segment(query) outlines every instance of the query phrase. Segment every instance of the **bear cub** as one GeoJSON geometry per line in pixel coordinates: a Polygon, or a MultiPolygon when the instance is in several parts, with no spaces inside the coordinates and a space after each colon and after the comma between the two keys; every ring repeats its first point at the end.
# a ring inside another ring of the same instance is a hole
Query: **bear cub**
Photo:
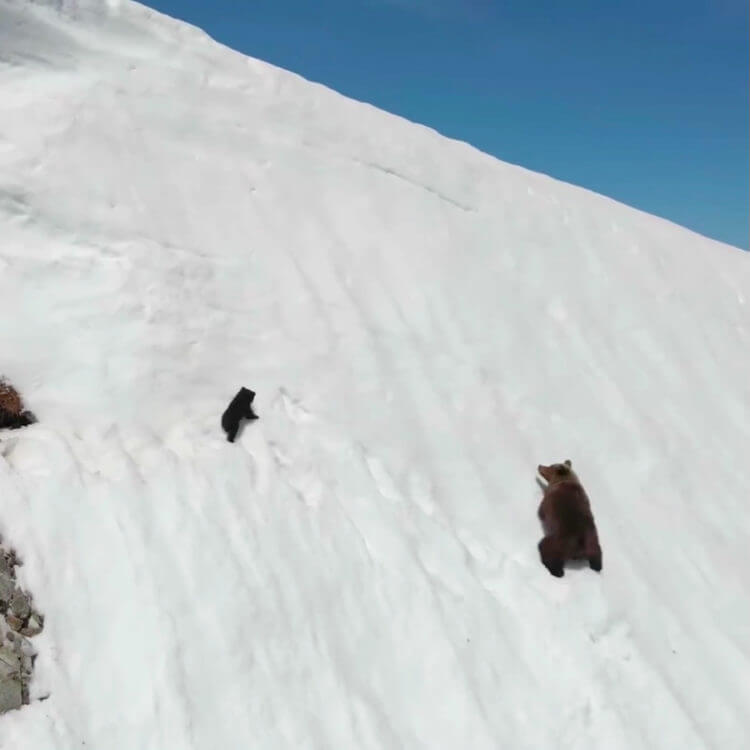
{"type": "Polygon", "coordinates": [[[236,394],[223,414],[221,420],[222,427],[227,434],[227,441],[234,442],[239,428],[241,419],[245,418],[251,420],[258,419],[258,415],[253,412],[251,405],[255,397],[256,393],[242,386],[240,391],[236,394]]]}
{"type": "Polygon", "coordinates": [[[595,524],[588,497],[572,467],[571,460],[562,463],[538,466],[538,472],[547,482],[538,512],[538,516],[543,526],[545,535],[538,545],[542,562],[553,576],[560,577],[564,575],[564,563],[569,560],[588,560],[590,568],[598,572],[602,570],[602,553],[595,524]]]}

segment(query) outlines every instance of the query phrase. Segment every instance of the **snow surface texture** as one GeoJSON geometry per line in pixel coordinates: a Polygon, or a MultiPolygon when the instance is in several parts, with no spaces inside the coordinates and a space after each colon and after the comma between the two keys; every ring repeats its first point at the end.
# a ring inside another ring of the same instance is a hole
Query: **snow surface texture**
{"type": "Polygon", "coordinates": [[[113,750],[323,749],[740,750],[750,734],[750,474],[746,469],[750,440],[750,256],[591,193],[497,161],[469,147],[222,47],[200,32],[132,3],[0,2],[0,369],[21,391],[40,423],[0,437],[0,532],[25,560],[18,576],[46,617],[32,689],[33,704],[0,720],[0,748],[113,750]],[[551,577],[538,561],[536,464],[571,458],[590,495],[604,551],[604,572],[570,569],[561,581],[551,577]],[[217,421],[240,384],[255,389],[259,419],[228,445],[217,421]]]}

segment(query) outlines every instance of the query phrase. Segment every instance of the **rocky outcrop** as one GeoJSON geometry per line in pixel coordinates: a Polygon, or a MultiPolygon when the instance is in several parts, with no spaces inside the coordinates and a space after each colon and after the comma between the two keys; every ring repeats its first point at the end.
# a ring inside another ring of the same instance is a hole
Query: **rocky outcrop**
{"type": "MultiPolygon", "coordinates": [[[[20,564],[14,551],[0,547],[0,713],[29,704],[29,687],[35,656],[35,651],[29,639],[43,631],[44,618],[34,609],[31,595],[19,587],[16,580],[15,568],[20,564]]],[[[7,428],[13,429],[26,426],[36,421],[33,414],[25,409],[23,401],[17,390],[0,375],[0,429],[7,428]]]]}
{"type": "Polygon", "coordinates": [[[15,568],[20,564],[14,552],[0,548],[0,619],[0,713],[17,708],[29,703],[29,688],[35,657],[35,651],[29,639],[42,632],[45,618],[34,609],[31,595],[23,590],[17,585],[15,568]]]}

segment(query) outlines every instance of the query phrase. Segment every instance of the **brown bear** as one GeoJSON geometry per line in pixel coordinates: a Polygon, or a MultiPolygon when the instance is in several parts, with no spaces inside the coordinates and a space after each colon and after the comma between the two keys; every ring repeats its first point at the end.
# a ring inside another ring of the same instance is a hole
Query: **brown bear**
{"type": "Polygon", "coordinates": [[[564,575],[564,563],[568,560],[588,560],[590,568],[598,572],[602,570],[602,555],[597,532],[588,497],[572,467],[571,461],[567,460],[563,463],[553,464],[549,466],[539,465],[538,472],[547,482],[539,509],[538,514],[544,528],[545,535],[538,545],[542,562],[553,576],[560,577],[564,575]]]}
{"type": "Polygon", "coordinates": [[[33,424],[36,420],[32,413],[24,409],[22,399],[14,387],[0,376],[0,429],[5,428],[15,429],[33,424]]]}

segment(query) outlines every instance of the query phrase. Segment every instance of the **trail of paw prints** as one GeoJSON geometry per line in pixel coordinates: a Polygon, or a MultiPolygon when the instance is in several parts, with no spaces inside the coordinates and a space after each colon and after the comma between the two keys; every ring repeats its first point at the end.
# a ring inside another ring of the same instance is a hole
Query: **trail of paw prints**
{"type": "Polygon", "coordinates": [[[134,479],[144,482],[150,473],[163,467],[166,459],[171,457],[160,437],[148,427],[140,428],[135,425],[124,431],[114,423],[104,427],[95,426],[73,431],[66,438],[83,475],[98,479],[120,481],[126,479],[134,479]]]}
{"type": "Polygon", "coordinates": [[[426,516],[431,518],[436,512],[436,506],[433,497],[432,485],[427,477],[420,473],[415,471],[411,471],[408,476],[408,488],[409,496],[413,502],[421,511],[426,516]]]}
{"type": "Polygon", "coordinates": [[[318,508],[322,501],[324,493],[324,487],[316,471],[306,463],[300,469],[300,462],[292,459],[277,442],[270,441],[269,446],[269,454],[274,465],[277,473],[293,491],[300,501],[310,508],[318,508]]]}
{"type": "Polygon", "coordinates": [[[592,717],[596,709],[591,698],[586,698],[583,702],[566,712],[563,718],[558,737],[560,749],[581,750],[594,749],[590,736],[591,732],[592,717]]]}
{"type": "Polygon", "coordinates": [[[77,479],[81,480],[81,467],[69,443],[55,430],[37,424],[24,429],[23,435],[4,440],[2,451],[6,461],[13,471],[28,477],[46,478],[53,474],[60,475],[67,471],[73,472],[77,479]]]}
{"type": "Polygon", "coordinates": [[[282,387],[279,391],[278,399],[280,402],[286,415],[290,421],[296,424],[302,424],[309,423],[313,419],[312,415],[302,404],[300,400],[291,396],[286,389],[282,387]]]}
{"type": "Polygon", "coordinates": [[[628,621],[620,617],[610,615],[602,618],[601,623],[590,628],[588,638],[604,662],[614,661],[619,662],[630,662],[635,653],[635,647],[632,638],[632,627],[628,621]]]}
{"type": "MultiPolygon", "coordinates": [[[[568,713],[561,730],[561,747],[578,748],[587,746],[581,744],[581,738],[587,738],[591,748],[599,748],[603,743],[625,748],[631,744],[623,731],[622,716],[631,716],[633,712],[616,710],[608,702],[606,698],[609,688],[620,684],[623,678],[623,668],[628,671],[637,652],[632,640],[630,623],[618,617],[610,616],[589,633],[588,640],[593,647],[586,658],[594,664],[588,693],[580,699],[578,705],[568,713]]],[[[640,697],[633,697],[636,702],[640,701],[640,697]]]]}
{"type": "MultiPolygon", "coordinates": [[[[342,443],[334,439],[300,399],[291,395],[287,389],[282,387],[272,401],[270,410],[273,415],[274,425],[271,431],[273,436],[266,440],[263,452],[255,443],[247,446],[252,454],[262,456],[260,464],[261,475],[269,478],[273,475],[279,478],[303,504],[312,509],[318,509],[325,499],[326,487],[323,475],[327,466],[341,454],[342,443]],[[314,436],[307,428],[315,425],[314,436]]],[[[268,483],[261,479],[261,486],[268,483]]]]}
{"type": "Polygon", "coordinates": [[[273,485],[274,479],[278,473],[274,455],[275,444],[271,439],[267,438],[263,427],[258,421],[254,421],[241,433],[235,444],[225,443],[230,448],[239,446],[250,465],[249,470],[251,474],[251,488],[253,492],[261,494],[269,493],[273,485]]]}
{"type": "Polygon", "coordinates": [[[380,495],[387,500],[393,503],[403,502],[403,499],[390,475],[381,461],[367,452],[362,445],[358,446],[360,454],[370,477],[372,478],[380,495]]]}
{"type": "Polygon", "coordinates": [[[429,480],[421,474],[412,470],[407,476],[406,483],[407,487],[406,494],[402,492],[382,461],[377,457],[373,455],[360,443],[355,443],[354,450],[366,472],[367,476],[371,479],[379,495],[392,504],[400,504],[405,503],[407,497],[427,518],[433,518],[436,514],[437,508],[433,499],[431,486],[429,480]]]}
{"type": "Polygon", "coordinates": [[[412,470],[407,474],[403,493],[382,461],[365,450],[363,446],[358,445],[357,449],[362,461],[380,496],[403,517],[401,531],[412,537],[412,548],[417,562],[433,585],[460,597],[472,583],[478,585],[476,568],[492,558],[491,550],[465,530],[455,528],[444,514],[435,500],[433,488],[428,478],[419,472],[412,470]]]}
{"type": "Polygon", "coordinates": [[[198,421],[186,421],[174,425],[169,429],[164,437],[164,445],[179,458],[197,458],[205,451],[206,447],[221,450],[227,445],[226,433],[222,430],[219,419],[214,415],[203,417],[198,421]]]}
{"type": "Polygon", "coordinates": [[[435,491],[429,478],[417,471],[411,471],[407,478],[408,496],[416,508],[427,518],[432,520],[449,531],[463,550],[467,564],[484,585],[482,577],[498,571],[504,567],[507,557],[500,547],[479,538],[467,528],[456,528],[452,526],[442,512],[438,503],[435,498],[435,491]]]}

